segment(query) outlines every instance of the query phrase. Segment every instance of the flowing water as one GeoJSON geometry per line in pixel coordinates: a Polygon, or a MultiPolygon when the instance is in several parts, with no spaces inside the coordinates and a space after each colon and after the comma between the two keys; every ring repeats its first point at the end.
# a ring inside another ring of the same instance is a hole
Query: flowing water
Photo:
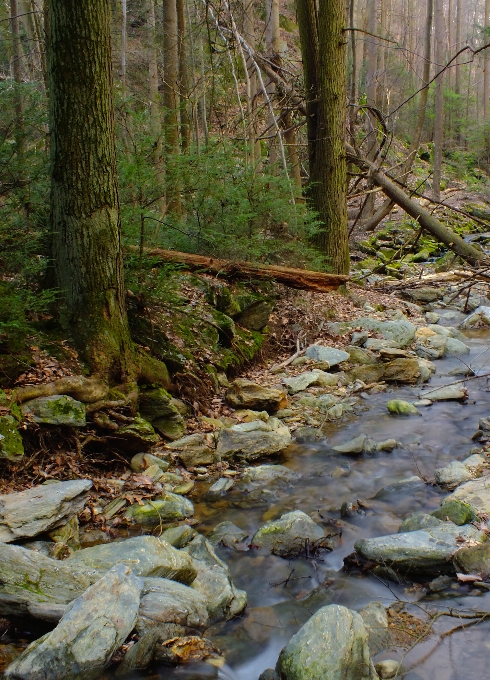
{"type": "MultiPolygon", "coordinates": [[[[218,547],[218,554],[229,564],[236,586],[247,590],[249,605],[243,617],[212,629],[208,635],[226,656],[227,665],[218,672],[208,667],[170,671],[166,669],[137,677],[160,677],[180,679],[219,677],[225,680],[256,680],[264,669],[275,666],[278,654],[294,632],[321,606],[335,602],[359,610],[372,600],[378,600],[387,606],[398,599],[409,603],[406,608],[424,619],[424,610],[432,615],[441,609],[490,611],[490,593],[458,584],[443,593],[432,594],[425,586],[389,583],[369,575],[349,574],[342,571],[343,559],[352,552],[355,540],[396,532],[404,518],[417,511],[430,512],[440,505],[445,493],[430,484],[416,490],[388,494],[381,499],[372,499],[379,490],[394,482],[415,475],[431,481],[436,468],[466,457],[475,445],[471,440],[480,418],[490,415],[490,384],[484,374],[490,371],[490,330],[469,332],[470,354],[461,358],[447,357],[436,362],[437,372],[427,387],[394,387],[361,400],[349,422],[327,424],[327,440],[314,445],[293,445],[279,462],[302,475],[300,480],[280,494],[274,505],[248,508],[235,507],[225,500],[212,505],[196,503],[196,514],[201,521],[200,530],[205,533],[224,520],[230,520],[252,535],[263,523],[291,510],[300,509],[331,530],[340,523],[342,531],[332,551],[308,558],[287,560],[254,550],[239,551],[218,547]],[[449,375],[454,369],[464,367],[463,361],[482,377],[467,381],[468,402],[441,402],[419,409],[422,415],[405,418],[389,416],[385,406],[388,399],[415,400],[420,392],[451,383],[461,378],[449,375]],[[403,447],[387,453],[349,457],[334,452],[331,447],[349,440],[363,432],[378,441],[394,438],[403,443],[403,447]],[[344,501],[355,502],[360,499],[366,502],[365,513],[340,521],[339,509],[344,501]]],[[[434,625],[432,635],[407,654],[403,661],[407,680],[478,680],[487,676],[490,651],[490,620],[440,639],[440,633],[465,623],[459,619],[440,617],[434,625]]],[[[403,651],[394,647],[374,660],[403,657],[403,651]]],[[[458,319],[439,322],[454,325],[458,319]]]]}

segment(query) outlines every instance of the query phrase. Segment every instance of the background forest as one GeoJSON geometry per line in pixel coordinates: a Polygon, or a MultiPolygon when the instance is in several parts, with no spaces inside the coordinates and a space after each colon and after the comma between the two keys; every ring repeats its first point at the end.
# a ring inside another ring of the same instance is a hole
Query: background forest
{"type": "MultiPolygon", "coordinates": [[[[123,0],[111,3],[120,195],[124,243],[138,248],[157,247],[234,259],[328,270],[332,268],[329,253],[317,239],[323,218],[304,198],[310,172],[305,107],[309,92],[304,83],[296,2],[280,2],[169,0],[123,0]]],[[[354,0],[346,7],[347,79],[347,118],[351,142],[369,158],[376,158],[380,138],[384,163],[394,171],[408,161],[410,167],[415,150],[426,165],[411,177],[412,188],[439,198],[448,174],[469,182],[470,188],[483,189],[489,160],[490,51],[481,49],[488,40],[490,2],[383,0],[365,2],[354,0]]],[[[49,139],[47,120],[46,8],[41,0],[11,0],[0,7],[0,185],[2,216],[0,227],[4,294],[0,299],[0,330],[7,332],[26,324],[25,310],[43,315],[57,294],[49,279],[50,250],[48,233],[49,139]]],[[[368,224],[375,211],[375,193],[362,194],[371,185],[351,167],[349,216],[356,226],[368,224]]],[[[137,287],[141,261],[133,257],[129,262],[129,286],[137,287]]],[[[299,10],[312,4],[301,0],[299,10]]]]}

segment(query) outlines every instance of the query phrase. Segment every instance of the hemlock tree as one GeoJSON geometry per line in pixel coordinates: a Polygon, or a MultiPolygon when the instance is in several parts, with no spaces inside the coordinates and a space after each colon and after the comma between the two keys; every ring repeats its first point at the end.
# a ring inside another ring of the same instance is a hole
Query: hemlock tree
{"type": "Polygon", "coordinates": [[[314,241],[326,257],[333,273],[349,273],[349,257],[346,202],[347,170],[345,146],[346,92],[346,38],[343,30],[345,26],[345,0],[332,0],[318,3],[314,0],[297,0],[297,10],[307,102],[309,167],[310,176],[308,193],[313,207],[318,213],[323,224],[314,241]]]}
{"type": "Polygon", "coordinates": [[[54,265],[63,300],[63,320],[70,329],[76,344],[93,373],[111,382],[134,380],[135,367],[126,311],[122,255],[120,215],[116,169],[114,113],[110,32],[111,11],[110,0],[49,0],[50,41],[49,56],[51,153],[51,219],[54,265]]]}

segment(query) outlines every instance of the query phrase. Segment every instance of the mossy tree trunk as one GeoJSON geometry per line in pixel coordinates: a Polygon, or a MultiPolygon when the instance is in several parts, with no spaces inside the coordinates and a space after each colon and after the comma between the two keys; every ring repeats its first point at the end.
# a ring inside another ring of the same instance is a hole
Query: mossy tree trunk
{"type": "Polygon", "coordinates": [[[110,0],[51,0],[49,5],[50,38],[49,63],[50,85],[51,170],[51,221],[54,263],[63,302],[62,318],[92,372],[111,382],[133,380],[135,370],[132,347],[126,313],[121,240],[121,230],[116,167],[113,92],[110,32],[111,9],[110,0]]]}
{"type": "Polygon", "coordinates": [[[316,0],[297,0],[297,9],[307,101],[309,165],[310,174],[309,197],[323,224],[315,239],[315,243],[328,259],[328,263],[334,273],[349,273],[349,257],[346,202],[347,168],[345,152],[346,88],[346,59],[345,52],[346,40],[343,30],[345,26],[345,3],[341,0],[320,3],[317,10],[316,0]]]}

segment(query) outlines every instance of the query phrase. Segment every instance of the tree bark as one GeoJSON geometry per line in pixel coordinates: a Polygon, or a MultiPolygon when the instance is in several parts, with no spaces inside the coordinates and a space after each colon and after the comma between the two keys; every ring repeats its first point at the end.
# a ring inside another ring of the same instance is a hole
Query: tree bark
{"type": "MultiPolygon", "coordinates": [[[[433,189],[432,194],[434,199],[440,200],[440,190],[442,163],[444,112],[443,73],[436,80],[434,123],[434,151],[433,174],[433,189]]],[[[435,67],[437,71],[443,67],[444,63],[444,42],[443,38],[444,28],[443,0],[435,0],[434,4],[435,14],[435,67]]]]}
{"type": "MultiPolygon", "coordinates": [[[[483,114],[485,123],[488,123],[489,115],[490,85],[490,50],[486,49],[483,56],[484,60],[484,77],[483,100],[483,114]]],[[[484,41],[487,42],[489,37],[487,32],[490,26],[490,0],[485,0],[484,11],[484,27],[485,31],[484,36],[484,41]]],[[[458,75],[458,68],[460,71],[461,65],[456,67],[458,75]]],[[[487,147],[490,147],[490,145],[487,141],[487,147]]]]}
{"type": "Polygon", "coordinates": [[[14,115],[15,115],[14,127],[15,131],[15,147],[20,170],[22,171],[23,159],[24,112],[23,102],[21,90],[22,78],[22,51],[20,39],[19,8],[17,0],[10,0],[12,48],[12,71],[15,83],[14,115]]]}
{"type": "Polygon", "coordinates": [[[110,32],[111,13],[110,0],[49,0],[50,43],[49,60],[50,88],[51,170],[51,223],[54,263],[63,302],[62,320],[70,330],[77,347],[93,373],[111,381],[131,381],[134,377],[133,351],[126,314],[116,162],[113,90],[110,32]]]}
{"type": "Polygon", "coordinates": [[[178,45],[179,65],[179,83],[180,105],[180,134],[182,151],[185,152],[189,149],[190,145],[192,129],[192,118],[189,112],[189,78],[187,56],[186,24],[185,15],[185,0],[177,0],[178,45]]]}
{"type": "MultiPolygon", "coordinates": [[[[163,24],[164,44],[164,71],[163,94],[166,153],[167,169],[171,164],[172,156],[178,156],[180,152],[179,133],[179,43],[177,9],[176,0],[164,0],[164,20],[163,24]]],[[[169,179],[167,174],[167,207],[169,211],[179,214],[181,209],[180,194],[177,181],[169,179]]]]}
{"type": "Polygon", "coordinates": [[[346,77],[345,36],[343,30],[345,26],[345,4],[340,0],[320,4],[317,13],[315,0],[298,0],[297,8],[307,101],[310,183],[308,192],[312,204],[323,224],[313,241],[326,257],[333,272],[343,274],[349,272],[349,259],[346,198],[347,168],[345,153],[346,77]]]}

